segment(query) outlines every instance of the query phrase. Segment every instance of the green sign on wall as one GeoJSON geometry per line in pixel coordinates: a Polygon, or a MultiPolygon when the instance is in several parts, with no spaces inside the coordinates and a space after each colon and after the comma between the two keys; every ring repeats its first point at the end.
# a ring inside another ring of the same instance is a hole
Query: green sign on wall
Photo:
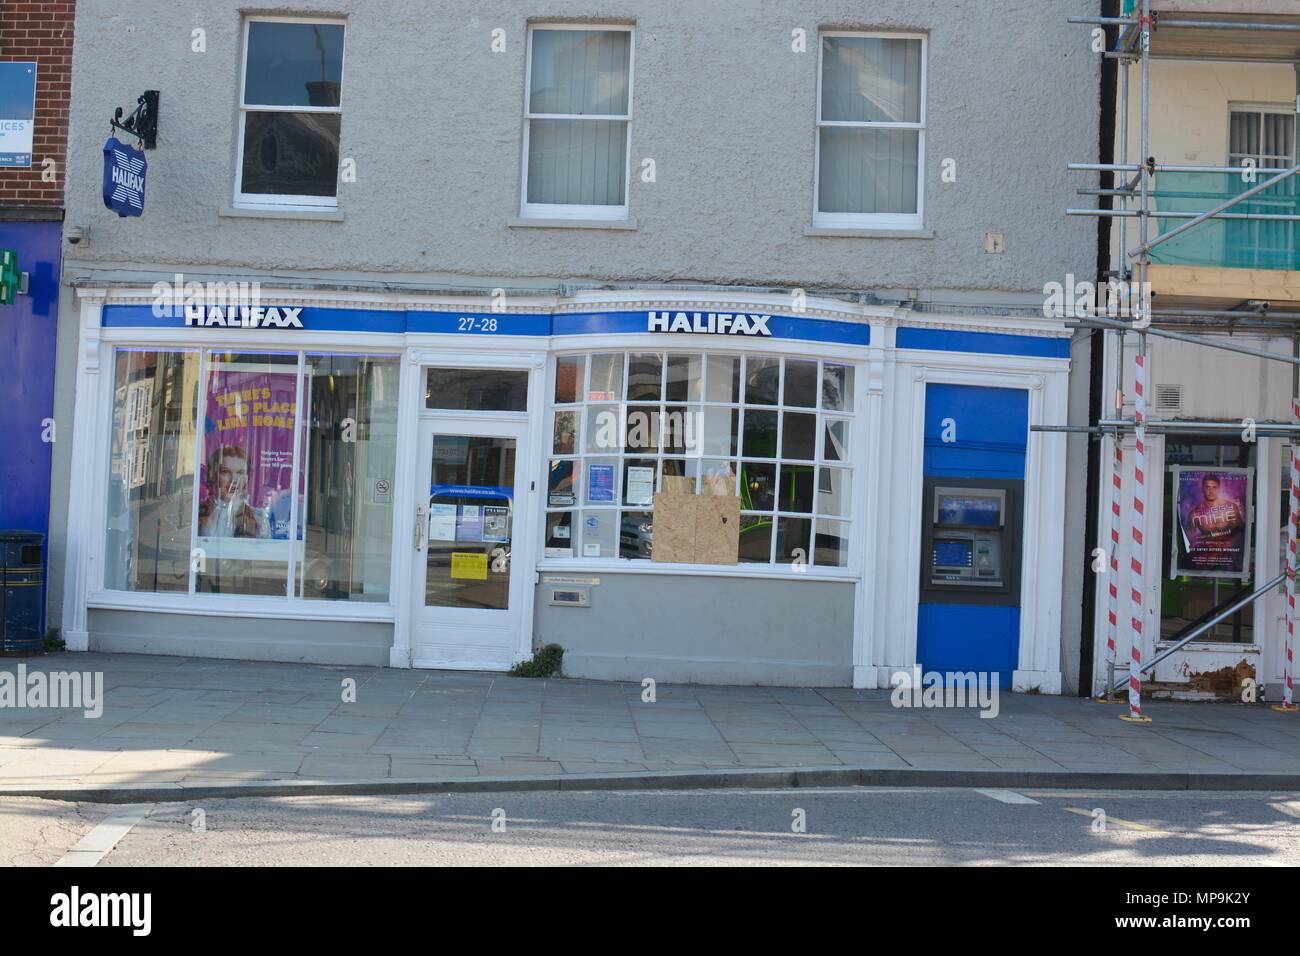
{"type": "Polygon", "coordinates": [[[21,280],[21,273],[19,269],[17,252],[13,250],[0,250],[0,304],[7,305],[13,305],[21,280]]]}

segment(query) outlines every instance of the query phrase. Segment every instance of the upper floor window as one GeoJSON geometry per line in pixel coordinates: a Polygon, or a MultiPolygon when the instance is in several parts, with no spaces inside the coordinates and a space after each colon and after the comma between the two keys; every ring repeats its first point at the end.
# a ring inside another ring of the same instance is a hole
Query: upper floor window
{"type": "Polygon", "coordinates": [[[925,124],[925,39],[918,36],[876,35],[833,32],[822,34],[820,48],[815,225],[828,227],[921,228],[923,216],[922,202],[925,124]]]}
{"type": "Polygon", "coordinates": [[[1284,107],[1270,108],[1233,108],[1230,112],[1229,166],[1242,166],[1249,160],[1258,168],[1282,168],[1294,165],[1295,145],[1295,112],[1289,104],[1284,107]]]}
{"type": "Polygon", "coordinates": [[[245,23],[244,64],[240,109],[240,138],[235,202],[254,205],[336,206],[338,181],[344,29],[342,22],[293,19],[248,18],[245,23]]]}
{"type": "Polygon", "coordinates": [[[541,218],[622,219],[627,217],[629,129],[631,117],[632,29],[627,27],[536,25],[530,29],[525,112],[522,215],[541,218]]]}

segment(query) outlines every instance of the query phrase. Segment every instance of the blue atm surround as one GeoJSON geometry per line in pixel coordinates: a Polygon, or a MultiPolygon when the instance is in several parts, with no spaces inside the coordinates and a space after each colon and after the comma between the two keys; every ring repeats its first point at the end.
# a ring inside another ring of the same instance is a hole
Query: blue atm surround
{"type": "MultiPolygon", "coordinates": [[[[1023,481],[1028,430],[1028,394],[1026,390],[931,383],[925,388],[924,474],[926,478],[981,479],[1023,481]],[[944,442],[943,437],[949,418],[956,440],[944,442]]],[[[918,612],[917,661],[924,672],[998,672],[1002,689],[1009,689],[1019,650],[1020,612],[1018,586],[1011,605],[982,603],[928,603],[924,596],[918,612]]]]}

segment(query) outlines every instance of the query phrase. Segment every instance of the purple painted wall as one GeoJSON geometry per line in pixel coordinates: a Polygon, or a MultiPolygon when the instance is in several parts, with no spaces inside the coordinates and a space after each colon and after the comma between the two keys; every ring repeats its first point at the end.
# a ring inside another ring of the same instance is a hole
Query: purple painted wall
{"type": "Polygon", "coordinates": [[[61,247],[61,222],[0,221],[0,248],[17,249],[20,269],[29,273],[29,295],[18,295],[13,306],[0,305],[0,529],[36,530],[48,536],[52,445],[43,439],[44,420],[52,417],[61,247]]]}

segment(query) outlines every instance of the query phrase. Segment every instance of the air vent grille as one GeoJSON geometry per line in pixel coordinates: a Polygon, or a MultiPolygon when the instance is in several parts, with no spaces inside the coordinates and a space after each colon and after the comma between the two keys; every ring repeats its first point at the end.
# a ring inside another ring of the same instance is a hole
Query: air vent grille
{"type": "Polygon", "coordinates": [[[1156,384],[1155,389],[1155,410],[1159,412],[1180,412],[1182,408],[1182,386],[1178,384],[1156,384]]]}

